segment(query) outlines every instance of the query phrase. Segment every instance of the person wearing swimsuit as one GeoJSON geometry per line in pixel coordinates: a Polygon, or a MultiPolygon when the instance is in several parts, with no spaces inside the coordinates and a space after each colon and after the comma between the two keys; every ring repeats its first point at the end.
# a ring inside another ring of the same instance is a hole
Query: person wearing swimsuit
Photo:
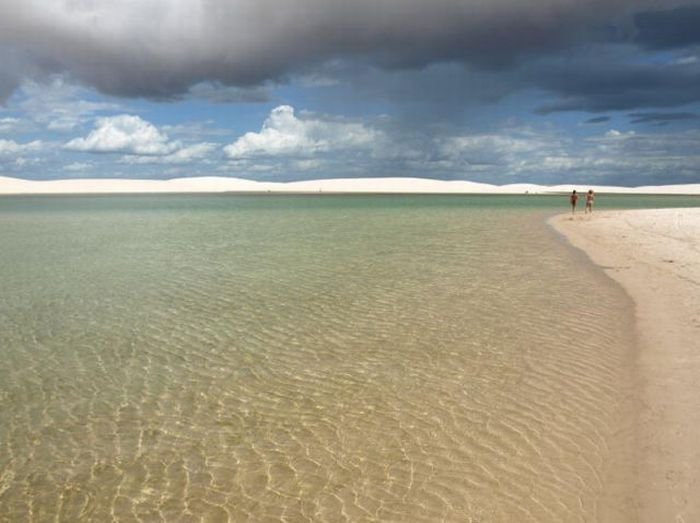
{"type": "Polygon", "coordinates": [[[575,211],[578,199],[578,195],[575,189],[572,193],[570,196],[570,202],[572,209],[572,216],[575,212],[575,211]]]}
{"type": "Polygon", "coordinates": [[[592,208],[594,200],[594,194],[593,190],[588,190],[587,194],[586,195],[585,213],[592,213],[592,208]]]}

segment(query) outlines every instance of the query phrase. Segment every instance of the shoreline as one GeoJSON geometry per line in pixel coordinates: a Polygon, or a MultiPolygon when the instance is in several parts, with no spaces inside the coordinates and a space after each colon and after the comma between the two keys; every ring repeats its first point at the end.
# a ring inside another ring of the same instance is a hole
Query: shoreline
{"type": "Polygon", "coordinates": [[[635,390],[634,434],[630,443],[633,447],[635,478],[632,486],[634,511],[638,514],[638,521],[700,521],[700,500],[696,497],[700,483],[700,397],[700,280],[700,208],[596,212],[592,215],[557,215],[547,222],[572,245],[582,251],[611,278],[622,286],[635,304],[635,326],[637,343],[634,366],[635,390]]]}

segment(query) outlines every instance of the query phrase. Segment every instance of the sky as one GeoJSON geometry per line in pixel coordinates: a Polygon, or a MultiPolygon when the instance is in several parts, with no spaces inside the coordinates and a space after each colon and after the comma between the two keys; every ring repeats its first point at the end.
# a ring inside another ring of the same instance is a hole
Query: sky
{"type": "Polygon", "coordinates": [[[0,0],[0,176],[41,180],[71,178],[171,178],[193,176],[222,176],[266,181],[401,176],[494,183],[587,184],[628,186],[700,183],[700,0],[220,0],[0,0]]]}

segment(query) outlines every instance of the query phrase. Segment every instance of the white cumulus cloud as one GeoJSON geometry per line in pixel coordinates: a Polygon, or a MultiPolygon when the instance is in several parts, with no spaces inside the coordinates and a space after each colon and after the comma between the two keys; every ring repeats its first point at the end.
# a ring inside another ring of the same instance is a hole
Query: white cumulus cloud
{"type": "Polygon", "coordinates": [[[74,162],[63,167],[63,171],[74,172],[83,172],[89,169],[94,168],[93,164],[81,162],[74,162]]]}
{"type": "Polygon", "coordinates": [[[22,97],[19,106],[29,118],[51,131],[68,132],[73,130],[93,119],[97,113],[108,111],[115,112],[119,110],[119,106],[113,103],[90,101],[86,100],[89,94],[86,89],[69,84],[61,76],[53,76],[49,81],[42,83],[28,81],[23,84],[20,90],[22,97]]]}
{"type": "Polygon", "coordinates": [[[96,122],[96,127],[86,138],[75,138],[64,145],[66,149],[85,152],[106,153],[122,153],[138,155],[168,155],[179,148],[179,143],[170,141],[167,135],[159,130],[152,124],[134,115],[124,114],[120,115],[100,118],[96,122]]]}
{"type": "Polygon", "coordinates": [[[42,141],[38,140],[22,144],[11,140],[0,139],[0,156],[14,156],[23,154],[29,152],[38,152],[45,148],[45,144],[42,141]]]}
{"type": "Polygon", "coordinates": [[[169,154],[161,156],[144,156],[130,155],[123,158],[123,163],[136,164],[153,164],[157,163],[164,164],[183,164],[206,158],[210,153],[219,146],[213,143],[199,143],[183,147],[169,154]]]}
{"type": "Polygon", "coordinates": [[[13,131],[19,125],[20,121],[19,119],[12,117],[6,117],[4,118],[0,118],[0,132],[5,133],[13,131]]]}
{"type": "Polygon", "coordinates": [[[439,145],[440,156],[446,160],[452,162],[454,168],[460,164],[464,168],[472,169],[476,166],[508,166],[509,171],[517,171],[526,166],[541,164],[545,157],[560,154],[566,149],[566,144],[559,138],[547,135],[541,136],[532,133],[526,130],[499,133],[467,135],[448,137],[439,145]]]}
{"type": "Polygon", "coordinates": [[[269,116],[265,121],[260,132],[248,132],[223,149],[225,154],[232,159],[260,156],[311,156],[315,154],[338,150],[369,149],[381,137],[381,133],[360,123],[334,120],[310,116],[296,117],[293,107],[282,105],[272,110],[269,116]]]}

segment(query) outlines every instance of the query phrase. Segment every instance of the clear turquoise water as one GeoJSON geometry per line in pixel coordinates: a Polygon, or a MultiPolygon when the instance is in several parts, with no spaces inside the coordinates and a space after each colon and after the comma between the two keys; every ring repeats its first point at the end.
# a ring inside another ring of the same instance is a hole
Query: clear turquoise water
{"type": "MultiPolygon", "coordinates": [[[[566,197],[401,196],[178,196],[0,197],[0,420],[0,521],[589,521],[596,516],[608,475],[632,358],[631,309],[626,296],[580,255],[566,247],[544,223],[547,214],[566,209],[566,197]]],[[[696,198],[642,197],[599,197],[596,208],[697,205],[696,198]]]]}

